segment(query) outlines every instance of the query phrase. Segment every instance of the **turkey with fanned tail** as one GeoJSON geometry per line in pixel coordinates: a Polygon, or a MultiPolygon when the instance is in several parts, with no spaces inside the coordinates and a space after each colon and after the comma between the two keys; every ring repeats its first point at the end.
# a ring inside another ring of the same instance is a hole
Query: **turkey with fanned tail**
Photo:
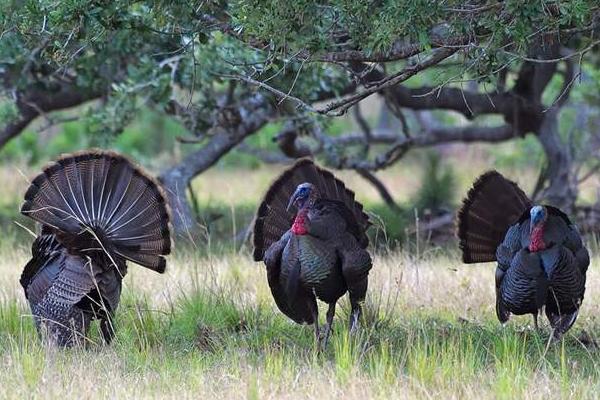
{"type": "Polygon", "coordinates": [[[496,276],[496,314],[502,323],[508,321],[510,315],[533,314],[536,329],[538,315],[543,308],[553,330],[553,338],[558,339],[571,328],[575,321],[585,293],[586,272],[590,261],[588,252],[583,243],[577,228],[561,210],[548,205],[535,205],[516,184],[495,171],[489,171],[478,178],[469,192],[458,215],[458,235],[464,263],[497,261],[496,276]]]}
{"type": "Polygon", "coordinates": [[[350,329],[353,333],[358,327],[362,304],[366,295],[369,270],[372,265],[371,258],[366,249],[368,245],[366,231],[371,224],[361,204],[355,200],[354,193],[330,172],[318,167],[310,159],[302,159],[280,175],[269,188],[258,210],[255,220],[253,236],[255,261],[265,261],[268,283],[277,306],[288,317],[298,323],[314,324],[317,341],[323,347],[329,339],[337,300],[348,291],[351,305],[350,329]],[[323,335],[319,332],[317,298],[329,304],[323,335]]]}
{"type": "Polygon", "coordinates": [[[171,252],[170,217],[165,195],[158,183],[124,157],[110,151],[92,150],[63,156],[46,167],[32,182],[26,193],[21,212],[41,224],[42,228],[32,247],[32,257],[25,267],[20,280],[40,335],[51,343],[63,346],[84,342],[91,322],[99,319],[101,335],[106,344],[110,342],[114,334],[112,318],[120,300],[122,280],[127,271],[127,260],[160,273],[164,272],[166,264],[165,256],[171,252]]]}

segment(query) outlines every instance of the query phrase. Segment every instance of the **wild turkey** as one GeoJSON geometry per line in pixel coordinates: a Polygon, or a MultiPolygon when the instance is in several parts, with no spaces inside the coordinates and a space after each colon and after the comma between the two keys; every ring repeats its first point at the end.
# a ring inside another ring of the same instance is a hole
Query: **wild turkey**
{"type": "Polygon", "coordinates": [[[354,199],[354,193],[330,172],[318,167],[309,159],[301,159],[277,178],[267,192],[257,212],[254,228],[254,261],[265,261],[268,282],[278,308],[287,316],[298,323],[314,324],[317,343],[325,346],[330,335],[337,300],[348,291],[351,305],[350,332],[356,331],[367,289],[368,274],[372,264],[370,256],[366,249],[368,242],[366,231],[370,224],[361,204],[354,199]],[[329,304],[324,332],[319,335],[317,298],[329,304]]]}
{"type": "Polygon", "coordinates": [[[553,338],[558,339],[569,330],[575,321],[584,296],[586,273],[590,260],[577,228],[561,210],[548,205],[535,205],[516,184],[495,171],[490,171],[478,178],[469,192],[458,215],[458,235],[464,263],[473,263],[497,261],[496,278],[496,312],[499,320],[504,324],[511,314],[519,315],[532,314],[537,329],[537,316],[543,307],[553,330],[553,338]]]}
{"type": "Polygon", "coordinates": [[[164,256],[170,253],[171,245],[168,207],[162,189],[153,179],[122,156],[109,151],[86,151],[64,156],[46,167],[32,182],[26,193],[21,213],[42,224],[41,233],[33,243],[32,258],[25,267],[20,280],[40,335],[52,343],[66,347],[84,341],[91,321],[99,319],[103,341],[109,344],[114,334],[112,317],[119,303],[122,280],[127,271],[126,259],[160,273],[165,272],[166,262],[164,256]]]}

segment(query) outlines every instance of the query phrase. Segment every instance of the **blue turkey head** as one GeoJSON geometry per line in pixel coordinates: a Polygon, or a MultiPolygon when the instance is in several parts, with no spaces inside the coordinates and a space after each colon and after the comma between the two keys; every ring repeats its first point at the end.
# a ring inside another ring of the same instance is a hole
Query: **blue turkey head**
{"type": "Polygon", "coordinates": [[[533,229],[533,227],[537,226],[541,223],[545,222],[547,218],[547,212],[546,207],[544,207],[539,205],[535,205],[537,206],[532,207],[530,211],[530,229],[533,229]]]}
{"type": "Polygon", "coordinates": [[[299,185],[298,186],[289,201],[287,208],[288,212],[294,205],[299,209],[301,209],[308,205],[314,199],[316,195],[316,190],[313,184],[306,182],[299,185]]]}

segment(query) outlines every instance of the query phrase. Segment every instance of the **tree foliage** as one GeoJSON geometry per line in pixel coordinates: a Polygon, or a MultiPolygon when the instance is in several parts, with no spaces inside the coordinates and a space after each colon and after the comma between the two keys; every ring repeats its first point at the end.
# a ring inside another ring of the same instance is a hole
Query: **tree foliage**
{"type": "MultiPolygon", "coordinates": [[[[600,11],[596,0],[542,0],[534,2],[515,0],[317,1],[239,0],[189,1],[7,0],[0,7],[0,147],[39,117],[58,124],[52,112],[96,100],[83,118],[91,135],[117,135],[143,107],[177,118],[190,132],[182,141],[189,144],[188,157],[162,174],[165,184],[179,197],[190,180],[270,122],[284,121],[282,131],[276,138],[283,154],[269,155],[269,159],[284,160],[304,154],[322,154],[331,166],[365,171],[385,168],[400,159],[408,149],[456,141],[501,141],[532,133],[540,140],[549,164],[540,178],[539,191],[554,202],[570,208],[574,201],[576,176],[561,173],[565,168],[570,171],[574,156],[567,151],[556,127],[556,119],[584,65],[597,63],[600,11]],[[331,136],[323,129],[331,118],[345,113],[369,96],[380,96],[403,127],[403,132],[376,132],[361,122],[362,132],[331,136]],[[461,126],[450,126],[422,112],[431,110],[459,113],[474,122],[461,126]],[[496,126],[479,116],[499,115],[504,123],[496,126]],[[302,148],[302,138],[311,138],[314,145],[302,148]],[[374,144],[385,144],[384,151],[375,150],[374,144]],[[562,85],[549,84],[562,79],[562,85]]],[[[259,149],[244,149],[258,154],[259,149]]]]}

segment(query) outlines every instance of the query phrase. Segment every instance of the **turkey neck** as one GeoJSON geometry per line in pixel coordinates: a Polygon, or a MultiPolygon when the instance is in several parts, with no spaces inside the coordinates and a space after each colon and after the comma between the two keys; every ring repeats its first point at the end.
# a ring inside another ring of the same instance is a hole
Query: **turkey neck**
{"type": "Polygon", "coordinates": [[[540,223],[532,229],[530,236],[530,241],[529,248],[530,252],[535,252],[543,250],[546,248],[546,244],[544,242],[543,237],[544,227],[544,223],[540,223]]]}
{"type": "Polygon", "coordinates": [[[305,235],[309,232],[306,225],[307,221],[308,207],[304,207],[299,210],[295,218],[291,229],[293,234],[298,235],[305,235]]]}

